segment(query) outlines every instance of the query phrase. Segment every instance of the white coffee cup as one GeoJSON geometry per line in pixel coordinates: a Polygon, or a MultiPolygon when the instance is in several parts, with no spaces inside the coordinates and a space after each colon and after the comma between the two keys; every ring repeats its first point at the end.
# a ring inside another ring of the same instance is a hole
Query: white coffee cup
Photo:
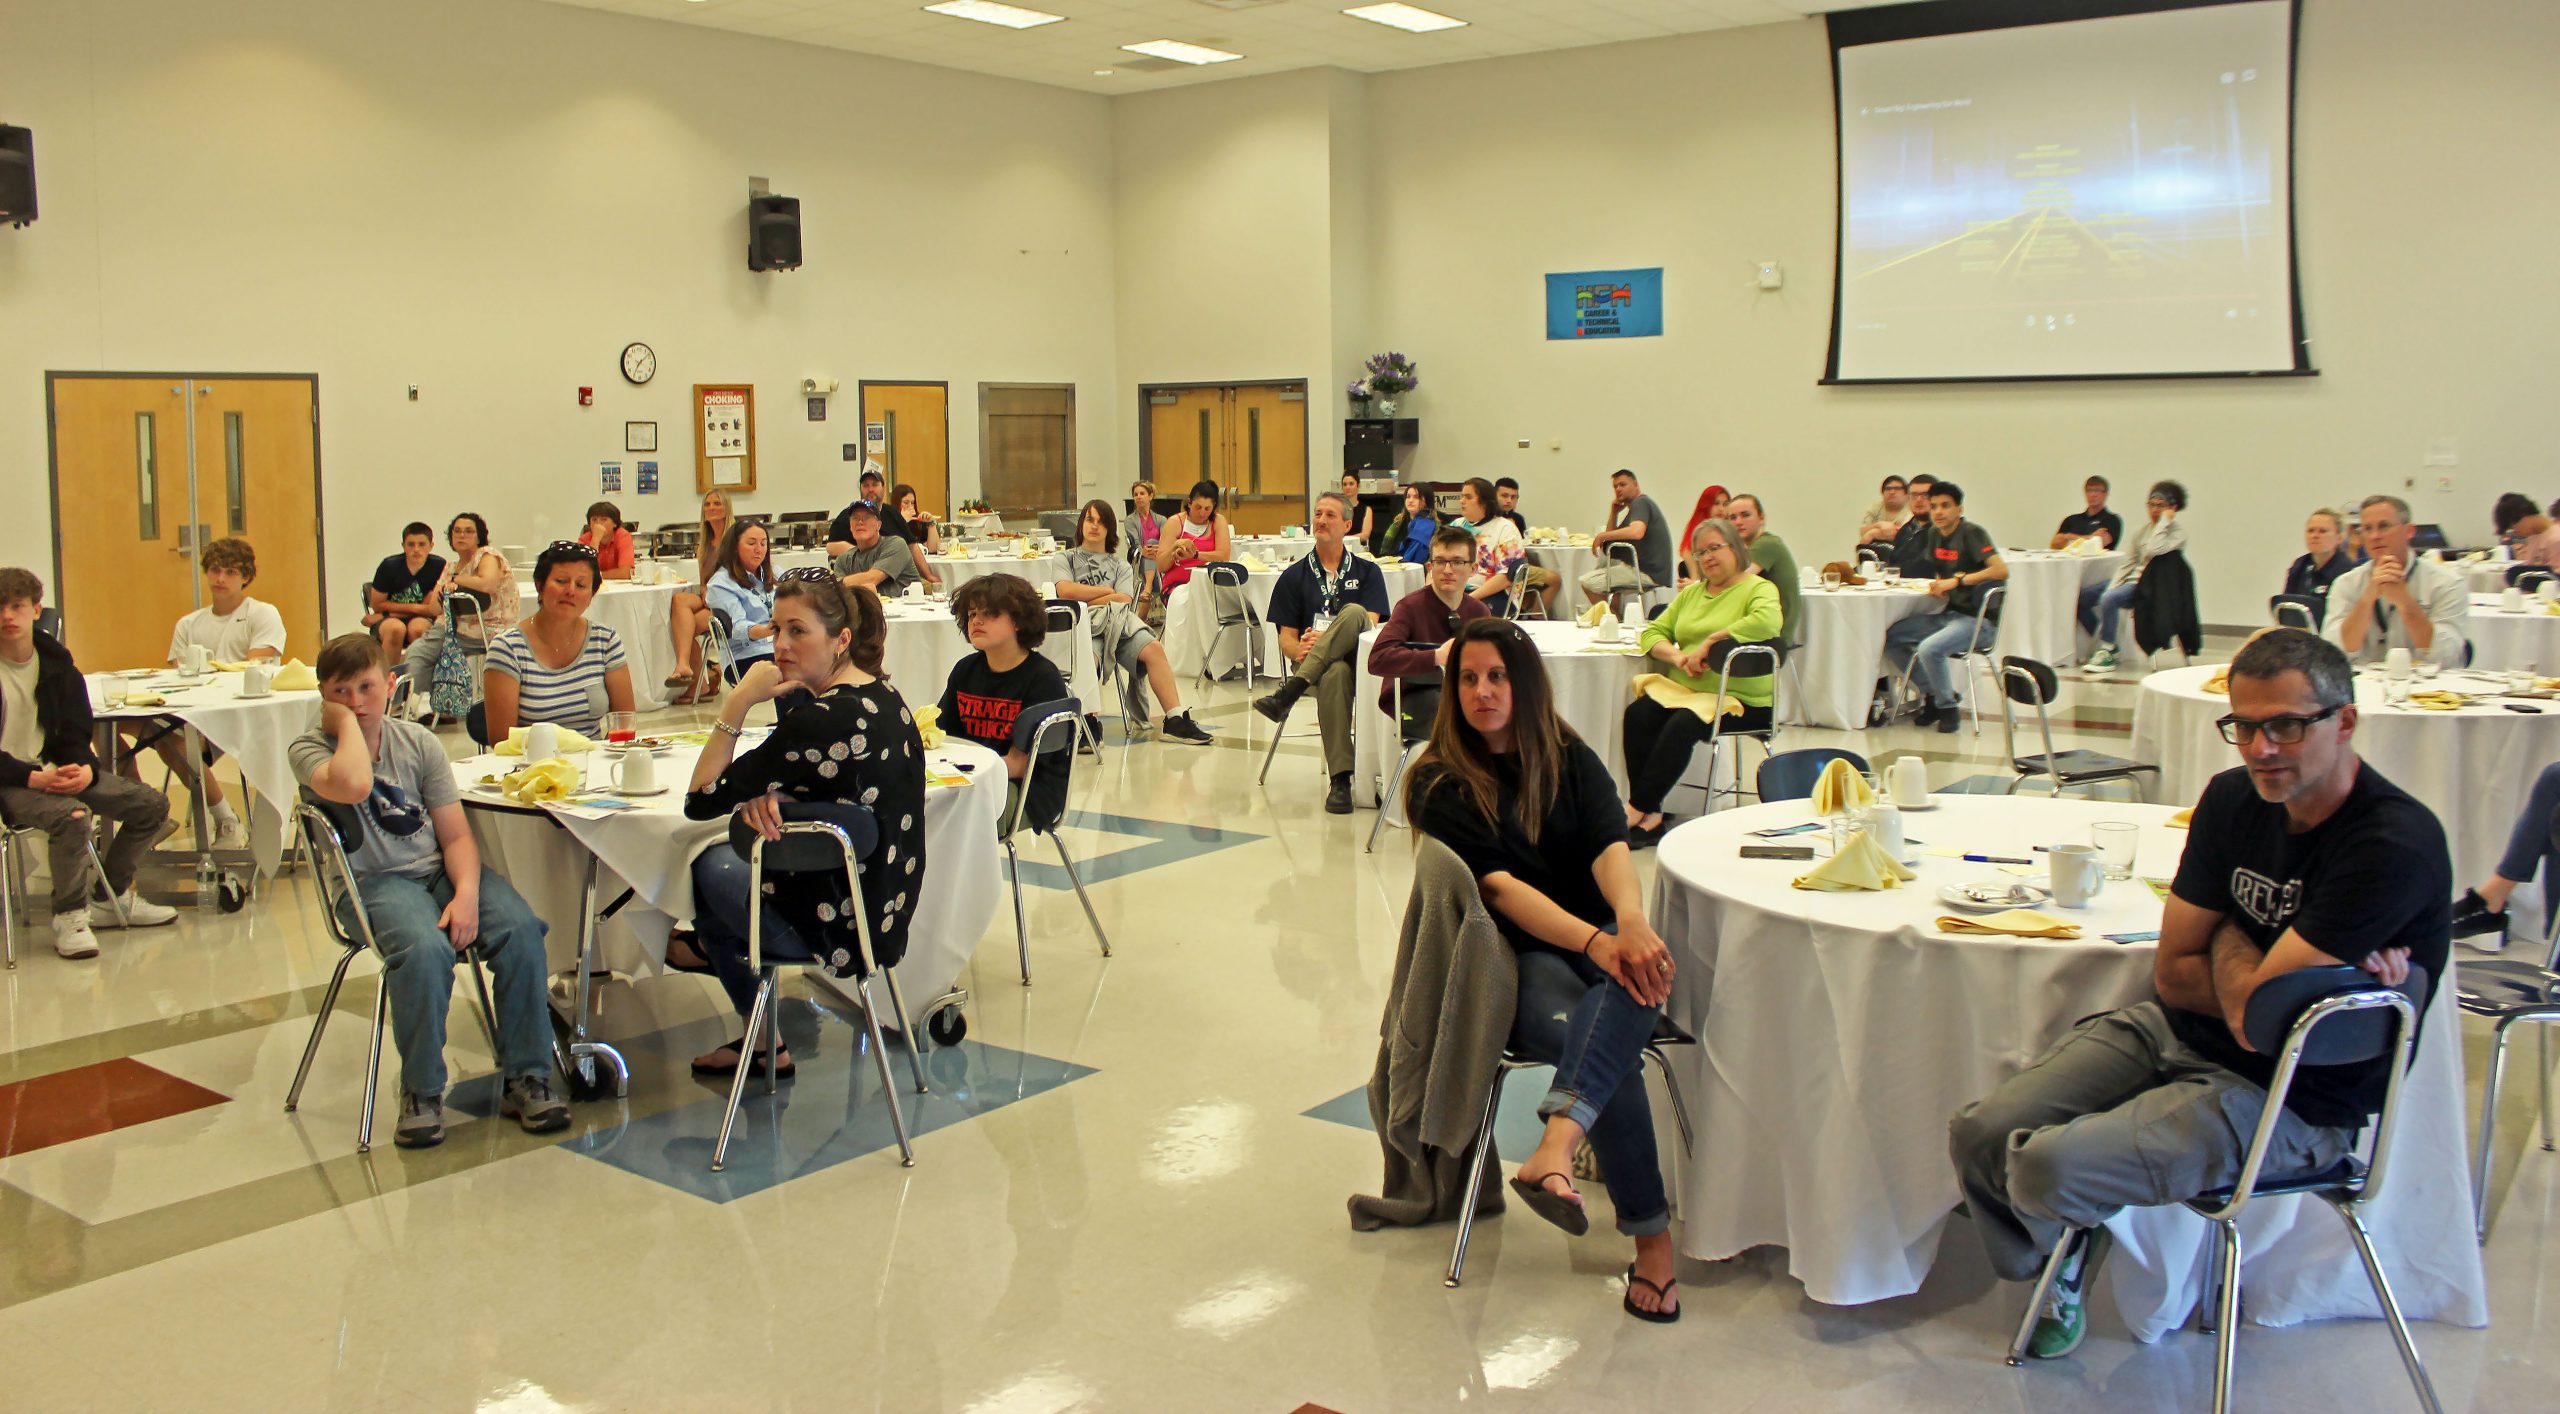
{"type": "Polygon", "coordinates": [[[2063,907],[2084,908],[2103,886],[2103,862],[2099,852],[2093,845],[2069,844],[2053,846],[2048,853],[2050,886],[2054,902],[2063,907]]]}
{"type": "Polygon", "coordinates": [[[556,725],[548,723],[534,723],[527,728],[524,740],[524,759],[529,762],[540,762],[559,755],[559,734],[556,725]]]}
{"type": "Polygon", "coordinates": [[[1630,599],[1621,611],[1622,627],[1631,632],[1638,632],[1644,627],[1647,621],[1642,604],[1640,599],[1630,599]]]}
{"type": "Polygon", "coordinates": [[[1612,616],[1603,614],[1594,626],[1593,639],[1596,643],[1615,644],[1622,640],[1624,629],[1619,620],[1612,616]]]}
{"type": "Polygon", "coordinates": [[[1895,760],[1889,778],[1891,796],[1897,806],[1904,808],[1924,807],[1929,800],[1926,764],[1920,756],[1910,755],[1895,760]]]}
{"type": "Polygon", "coordinates": [[[2501,608],[2508,612],[2521,612],[2525,607],[2526,601],[2523,591],[2518,587],[2510,585],[2501,593],[2501,608]]]}
{"type": "Polygon", "coordinates": [[[910,601],[920,601],[927,597],[927,589],[922,580],[918,579],[909,583],[903,591],[903,597],[910,601]]]}
{"type": "Polygon", "coordinates": [[[240,689],[241,697],[263,697],[272,694],[275,668],[262,664],[253,664],[244,669],[240,689]]]}
{"type": "Polygon", "coordinates": [[[2536,594],[2543,603],[2550,603],[2560,600],[2560,579],[2546,579],[2539,582],[2536,587],[2536,594]]]}
{"type": "Polygon", "coordinates": [[[2385,661],[2385,676],[2396,681],[2410,677],[2413,670],[2412,654],[2407,647],[2393,647],[2387,650],[2385,661]]]}
{"type": "Polygon", "coordinates": [[[183,666],[188,674],[200,674],[206,672],[210,665],[210,655],[208,649],[200,644],[191,644],[186,647],[183,657],[183,666]]]}
{"type": "Polygon", "coordinates": [[[645,748],[635,748],[622,753],[610,769],[613,788],[617,793],[628,795],[656,794],[659,788],[655,770],[654,754],[645,748]]]}

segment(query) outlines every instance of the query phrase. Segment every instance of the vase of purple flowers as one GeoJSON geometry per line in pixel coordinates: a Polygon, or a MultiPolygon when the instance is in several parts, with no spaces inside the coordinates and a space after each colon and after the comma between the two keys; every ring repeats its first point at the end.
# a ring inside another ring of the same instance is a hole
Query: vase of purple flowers
{"type": "MultiPolygon", "coordinates": [[[[1353,390],[1366,388],[1366,400],[1373,403],[1377,416],[1394,417],[1396,409],[1396,401],[1418,385],[1416,365],[1401,353],[1390,351],[1370,356],[1365,363],[1365,377],[1353,383],[1353,390]]],[[[1359,401],[1363,395],[1355,390],[1353,397],[1359,401]]]]}

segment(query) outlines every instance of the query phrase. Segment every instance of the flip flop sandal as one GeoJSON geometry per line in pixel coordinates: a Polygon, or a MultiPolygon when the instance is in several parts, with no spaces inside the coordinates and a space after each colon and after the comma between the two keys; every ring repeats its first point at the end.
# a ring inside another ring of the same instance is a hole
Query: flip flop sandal
{"type": "Polygon", "coordinates": [[[1532,1211],[1547,1221],[1574,1236],[1584,1236],[1589,1230],[1588,1215],[1578,1195],[1568,1197],[1545,1186],[1548,1180],[1562,1179],[1571,1182],[1564,1173],[1551,1173],[1533,1184],[1515,1176],[1508,1180],[1509,1186],[1532,1211]]]}
{"type": "MultiPolygon", "coordinates": [[[[724,1064],[694,1060],[690,1067],[692,1074],[704,1077],[733,1077],[738,1067],[738,1062],[734,1060],[724,1064]]],[[[796,1073],[796,1062],[786,1059],[775,1073],[777,1079],[791,1079],[796,1073]]],[[[750,1076],[762,1077],[768,1061],[760,1054],[751,1063],[750,1076]]],[[[739,1041],[729,1043],[729,1047],[743,1053],[747,1047],[742,1037],[739,1041]]]]}
{"type": "Polygon", "coordinates": [[[1654,1292],[1658,1301],[1671,1298],[1677,1285],[1677,1279],[1659,1285],[1637,1275],[1631,1262],[1624,1273],[1629,1288],[1622,1300],[1623,1309],[1632,1316],[1649,1323],[1664,1324],[1676,1323],[1680,1319],[1681,1308],[1677,1307],[1667,1310],[1646,1310],[1633,1301],[1633,1290],[1636,1285],[1641,1285],[1654,1292]]]}

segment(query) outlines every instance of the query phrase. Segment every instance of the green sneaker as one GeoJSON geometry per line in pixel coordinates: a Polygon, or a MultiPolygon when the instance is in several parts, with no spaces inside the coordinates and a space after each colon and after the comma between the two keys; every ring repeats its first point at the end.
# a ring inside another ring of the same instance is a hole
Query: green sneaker
{"type": "Polygon", "coordinates": [[[2049,1360],[2069,1355],[2077,1349],[2086,1335],[2085,1296],[2088,1279],[2102,1253],[2106,1230],[2100,1228],[2074,1235],[2073,1249],[2057,1276],[2025,1350],[2030,1359],[2049,1360]]]}

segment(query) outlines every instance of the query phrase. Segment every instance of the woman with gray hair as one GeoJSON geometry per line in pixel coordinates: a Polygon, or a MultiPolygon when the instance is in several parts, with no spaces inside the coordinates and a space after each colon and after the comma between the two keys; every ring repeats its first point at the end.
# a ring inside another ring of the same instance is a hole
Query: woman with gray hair
{"type": "MultiPolygon", "coordinates": [[[[1777,587],[1756,570],[1740,533],[1730,520],[1719,517],[1699,522],[1691,537],[1688,556],[1697,573],[1638,636],[1638,649],[1661,665],[1656,671],[1673,686],[1706,695],[1703,708],[1667,705],[1641,694],[1627,707],[1622,724],[1629,793],[1625,809],[1632,847],[1650,846],[1673,822],[1662,813],[1663,800],[1680,779],[1696,746],[1707,739],[1710,728],[1701,711],[1722,713],[1727,704],[1715,700],[1725,648],[1778,638],[1784,609],[1777,587]]],[[[1774,674],[1733,678],[1726,688],[1741,712],[1724,723],[1733,730],[1760,730],[1769,725],[1774,703],[1774,674]]]]}
{"type": "Polygon", "coordinates": [[[2186,546],[2186,529],[2177,517],[2189,502],[2185,488],[2175,480],[2162,480],[2151,487],[2145,504],[2150,520],[2136,530],[2128,544],[2126,558],[2106,585],[2086,584],[2080,591],[2078,615],[2081,626],[2098,640],[2083,670],[2088,675],[2110,674],[2119,666],[2118,632],[2121,613],[2134,602],[2142,573],[2152,561],[2186,546]]]}

